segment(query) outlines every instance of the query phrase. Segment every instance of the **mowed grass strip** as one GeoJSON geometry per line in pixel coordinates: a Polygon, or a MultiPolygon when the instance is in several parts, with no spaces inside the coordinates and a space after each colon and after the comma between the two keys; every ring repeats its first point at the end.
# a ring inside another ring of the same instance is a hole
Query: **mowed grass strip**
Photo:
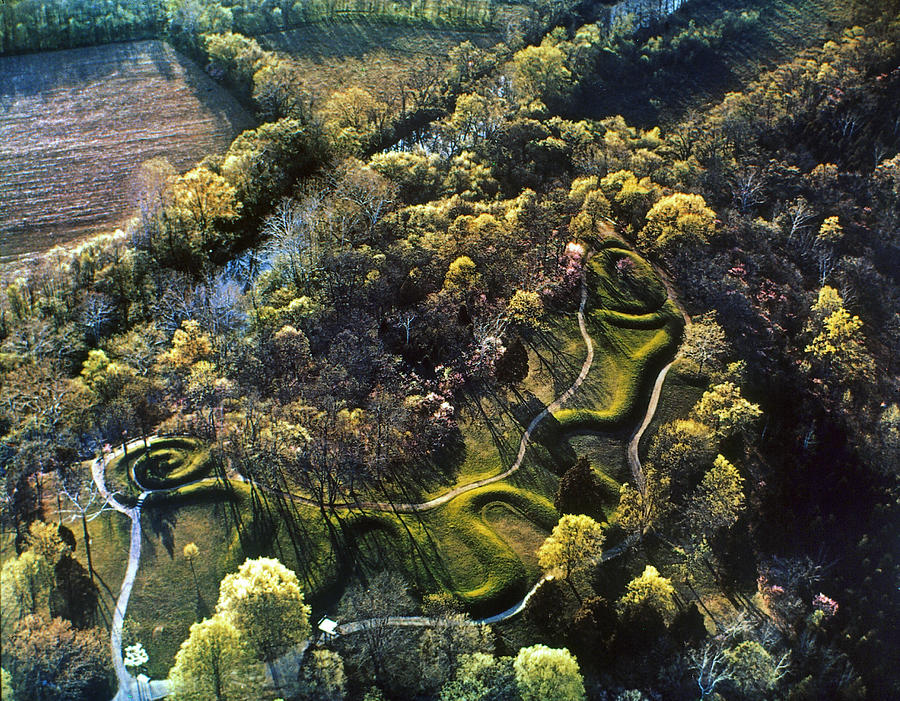
{"type": "Polygon", "coordinates": [[[0,58],[0,203],[0,261],[50,248],[96,229],[112,227],[136,209],[136,174],[141,163],[152,158],[166,157],[177,170],[187,170],[204,156],[225,151],[236,134],[254,125],[251,117],[230,94],[210,79],[196,64],[161,41],[142,41],[0,58]]]}

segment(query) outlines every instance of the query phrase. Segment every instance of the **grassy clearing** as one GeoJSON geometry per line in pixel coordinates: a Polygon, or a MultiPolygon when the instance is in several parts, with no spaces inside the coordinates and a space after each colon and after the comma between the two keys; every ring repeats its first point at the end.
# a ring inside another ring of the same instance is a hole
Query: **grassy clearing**
{"type": "MultiPolygon", "coordinates": [[[[336,588],[338,569],[325,522],[314,509],[262,496],[243,483],[218,484],[211,482],[183,487],[164,494],[151,495],[142,514],[143,543],[141,564],[129,607],[127,621],[128,639],[141,640],[150,655],[150,674],[155,678],[165,677],[181,642],[186,638],[191,623],[214,611],[220,581],[227,574],[234,571],[246,557],[275,556],[296,572],[313,603],[317,603],[316,595],[336,588]],[[196,543],[200,551],[193,569],[183,555],[183,547],[190,542],[196,543]]],[[[127,551],[127,542],[118,556],[127,551]]]]}
{"type": "Polygon", "coordinates": [[[592,295],[592,307],[609,312],[617,312],[635,315],[645,315],[658,310],[666,303],[667,295],[665,288],[648,263],[635,252],[615,247],[606,247],[594,254],[589,261],[588,282],[592,295]],[[618,271],[617,266],[623,266],[622,272],[618,271]]]}
{"type": "MultiPolygon", "coordinates": [[[[116,600],[126,567],[127,554],[130,542],[130,520],[122,514],[109,509],[88,522],[88,532],[90,539],[95,583],[99,593],[99,603],[96,624],[107,629],[111,623],[116,600]]],[[[88,562],[81,520],[64,520],[63,525],[71,531],[76,543],[73,555],[86,569],[88,562]]],[[[3,531],[0,535],[0,564],[16,556],[15,531],[3,531]]],[[[53,489],[47,484],[43,506],[44,520],[55,524],[60,521],[53,489]]]]}
{"type": "Polygon", "coordinates": [[[262,35],[257,39],[264,48],[289,53],[304,70],[305,85],[316,100],[323,101],[336,91],[355,86],[359,86],[384,99],[391,101],[399,99],[400,88],[416,73],[427,67],[440,67],[451,49],[466,40],[482,48],[489,48],[502,40],[500,31],[458,31],[385,24],[361,18],[355,21],[318,23],[283,32],[262,35]]]}
{"type": "Polygon", "coordinates": [[[590,316],[589,331],[595,343],[595,362],[572,406],[555,412],[554,417],[564,430],[595,430],[614,431],[623,429],[634,418],[641,404],[639,400],[652,384],[653,373],[673,354],[683,321],[674,306],[668,302],[662,311],[650,315],[645,324],[650,328],[639,328],[645,323],[636,323],[632,320],[595,314],[590,316]]]}
{"type": "Polygon", "coordinates": [[[195,63],[158,41],[146,41],[0,58],[0,218],[0,262],[72,240],[97,228],[110,227],[130,214],[135,205],[136,172],[143,161],[157,157],[167,157],[175,168],[184,171],[204,156],[225,150],[237,133],[252,126],[252,119],[225,90],[212,81],[195,63]]]}
{"type": "Polygon", "coordinates": [[[494,532],[499,533],[523,563],[533,568],[537,566],[537,559],[536,552],[546,538],[547,530],[539,528],[516,508],[505,502],[492,502],[483,508],[481,514],[482,518],[494,532]]]}
{"type": "MultiPolygon", "coordinates": [[[[550,502],[538,495],[503,483],[467,493],[431,513],[408,515],[385,513],[341,512],[325,520],[317,510],[253,492],[245,483],[216,484],[211,482],[152,495],[142,516],[144,538],[141,566],[129,608],[128,637],[143,642],[151,658],[151,676],[165,675],[191,623],[213,612],[220,580],[248,557],[273,554],[295,570],[318,613],[333,605],[348,582],[387,568],[403,572],[416,594],[452,591],[475,615],[495,613],[521,597],[539,573],[534,553],[558,517],[550,502]],[[201,549],[194,563],[196,581],[182,548],[191,541],[201,549]]],[[[128,550],[127,535],[117,556],[128,550]]]]}
{"type": "MultiPolygon", "coordinates": [[[[341,511],[333,514],[253,490],[249,484],[211,479],[150,494],[143,511],[144,545],[141,566],[129,610],[129,639],[140,640],[151,655],[150,674],[165,675],[191,623],[213,611],[221,579],[247,557],[273,555],[297,572],[317,615],[333,607],[346,585],[385,568],[403,573],[415,595],[444,591],[454,594],[474,616],[491,615],[517,602],[539,575],[535,551],[559,518],[552,504],[560,473],[580,455],[587,455],[606,489],[603,510],[608,516],[617,504],[619,485],[630,476],[624,458],[626,423],[651,377],[647,370],[672,352],[681,317],[656,291],[633,290],[615,297],[622,311],[596,312],[588,323],[596,348],[594,365],[578,395],[577,410],[592,428],[599,424],[613,432],[569,432],[577,424],[548,416],[535,432],[520,470],[504,481],[464,493],[443,506],[424,513],[341,511]],[[182,552],[189,541],[201,549],[192,570],[182,552]]],[[[532,338],[529,350],[531,374],[521,386],[508,390],[483,390],[460,401],[459,418],[463,443],[446,465],[438,465],[417,485],[406,485],[389,496],[413,502],[502,471],[512,463],[525,427],[544,406],[572,384],[584,362],[585,350],[574,313],[551,319],[549,330],[532,338]]],[[[142,451],[136,450],[109,467],[110,479],[127,481],[130,467],[168,483],[199,474],[194,444],[160,441],[157,461],[140,470],[142,451]]],[[[611,250],[594,272],[602,278],[623,253],[611,250]]],[[[103,559],[122,558],[127,549],[127,539],[118,538],[103,559]]],[[[612,300],[613,288],[604,278],[593,299],[612,300]]],[[[633,270],[645,275],[638,258],[633,270]]]]}

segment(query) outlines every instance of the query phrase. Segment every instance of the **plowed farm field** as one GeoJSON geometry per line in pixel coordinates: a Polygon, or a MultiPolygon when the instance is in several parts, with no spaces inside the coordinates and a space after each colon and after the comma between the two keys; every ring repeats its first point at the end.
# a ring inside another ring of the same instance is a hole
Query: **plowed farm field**
{"type": "Polygon", "coordinates": [[[253,126],[252,118],[233,97],[210,79],[195,63],[160,41],[144,41],[20,56],[0,57],[0,261],[6,261],[115,226],[133,211],[137,169],[150,158],[165,157],[180,172],[207,155],[224,151],[237,133],[253,126]]]}

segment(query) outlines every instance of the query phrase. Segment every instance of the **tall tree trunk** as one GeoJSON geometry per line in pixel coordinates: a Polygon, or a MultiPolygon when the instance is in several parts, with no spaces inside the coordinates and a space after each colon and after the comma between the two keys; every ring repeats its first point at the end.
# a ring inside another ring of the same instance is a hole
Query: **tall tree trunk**
{"type": "Polygon", "coordinates": [[[92,560],[90,544],[90,539],[87,526],[87,521],[85,512],[83,510],[81,514],[85,547],[89,573],[92,583],[94,578],[94,573],[92,565],[92,560]]]}

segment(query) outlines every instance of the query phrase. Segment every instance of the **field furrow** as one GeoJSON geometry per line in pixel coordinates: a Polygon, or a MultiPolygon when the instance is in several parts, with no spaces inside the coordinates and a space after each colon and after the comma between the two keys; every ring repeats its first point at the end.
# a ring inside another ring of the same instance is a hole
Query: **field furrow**
{"type": "Polygon", "coordinates": [[[166,157],[177,170],[186,170],[207,154],[224,151],[237,133],[253,125],[251,116],[225,91],[211,80],[197,65],[160,41],[145,41],[31,55],[0,58],[0,262],[115,225],[130,214],[134,206],[135,175],[142,162],[152,158],[166,157]]]}

